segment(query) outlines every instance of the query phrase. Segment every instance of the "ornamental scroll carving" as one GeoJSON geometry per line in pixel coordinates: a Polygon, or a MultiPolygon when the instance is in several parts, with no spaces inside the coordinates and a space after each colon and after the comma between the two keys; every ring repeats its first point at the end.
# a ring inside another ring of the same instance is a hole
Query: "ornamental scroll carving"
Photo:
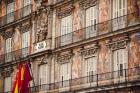
{"type": "Polygon", "coordinates": [[[107,45],[110,49],[111,50],[113,51],[119,49],[126,48],[127,46],[128,40],[121,40],[119,41],[118,41],[110,43],[107,45]]]}
{"type": "Polygon", "coordinates": [[[90,48],[84,49],[83,48],[80,52],[80,54],[85,56],[94,55],[96,54],[99,47],[100,46],[96,45],[95,46],[90,48]]]}
{"type": "Polygon", "coordinates": [[[81,9],[86,9],[90,7],[95,6],[97,4],[97,0],[81,0],[79,3],[81,9]]]}
{"type": "Polygon", "coordinates": [[[57,18],[61,18],[71,15],[74,8],[75,7],[71,4],[65,7],[60,7],[57,9],[56,10],[56,15],[59,17],[57,18]]]}
{"type": "Polygon", "coordinates": [[[67,53],[69,54],[62,55],[58,55],[57,57],[57,61],[59,64],[63,64],[66,63],[71,62],[71,61],[73,54],[74,53],[67,53]]]}
{"type": "Polygon", "coordinates": [[[11,75],[14,70],[12,66],[7,67],[0,70],[3,70],[0,72],[3,77],[7,77],[11,76],[11,75]]]}

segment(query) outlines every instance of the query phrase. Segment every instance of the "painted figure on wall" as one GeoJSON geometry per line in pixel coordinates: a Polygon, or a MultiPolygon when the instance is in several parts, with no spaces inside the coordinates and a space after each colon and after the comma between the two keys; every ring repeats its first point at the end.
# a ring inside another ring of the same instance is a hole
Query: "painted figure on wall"
{"type": "Polygon", "coordinates": [[[4,60],[4,54],[3,56],[4,52],[4,44],[5,46],[4,41],[4,39],[1,35],[0,37],[0,62],[3,62],[4,60]]]}
{"type": "Polygon", "coordinates": [[[129,26],[130,24],[134,24],[134,22],[136,22],[140,20],[140,0],[128,0],[128,4],[127,2],[128,6],[128,22],[129,26]]]}
{"type": "Polygon", "coordinates": [[[76,53],[73,59],[72,68],[72,78],[79,78],[81,74],[80,75],[81,71],[80,73],[81,69],[81,60],[80,55],[77,54],[79,53],[76,53]]]}
{"type": "Polygon", "coordinates": [[[107,31],[108,29],[108,22],[107,22],[109,18],[109,2],[110,4],[109,0],[100,0],[99,5],[99,32],[100,30],[102,34],[103,33],[107,31]]]}
{"type": "Polygon", "coordinates": [[[13,39],[13,49],[15,52],[14,51],[15,57],[18,57],[21,51],[19,51],[19,50],[21,46],[21,37],[20,32],[18,28],[17,29],[16,27],[15,32],[13,39]]]}
{"type": "Polygon", "coordinates": [[[74,36],[74,40],[78,40],[82,39],[83,35],[82,32],[84,31],[80,30],[83,26],[83,23],[85,22],[82,22],[83,20],[82,21],[83,17],[82,12],[79,7],[79,3],[78,5],[77,3],[73,13],[73,26],[74,36]]]}
{"type": "Polygon", "coordinates": [[[131,69],[130,70],[129,76],[130,75],[132,75],[137,73],[138,72],[137,68],[140,64],[140,47],[139,49],[140,44],[140,40],[139,35],[140,37],[140,33],[139,33],[132,35],[131,38],[129,52],[129,68],[133,68],[131,69]]]}
{"type": "Polygon", "coordinates": [[[105,41],[104,43],[101,43],[101,46],[99,52],[99,60],[98,69],[98,73],[101,73],[110,72],[110,63],[109,58],[110,60],[109,50],[107,46],[105,45],[105,41]]]}

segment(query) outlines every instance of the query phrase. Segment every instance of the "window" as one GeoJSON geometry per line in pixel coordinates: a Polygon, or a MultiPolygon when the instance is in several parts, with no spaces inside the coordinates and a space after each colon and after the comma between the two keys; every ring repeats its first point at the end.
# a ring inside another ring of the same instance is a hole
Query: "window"
{"type": "Polygon", "coordinates": [[[128,68],[128,54],[126,49],[118,49],[120,50],[115,50],[114,53],[114,70],[115,72],[114,73],[115,77],[121,77],[119,76],[124,77],[125,75],[125,70],[123,70],[128,68]]]}
{"type": "Polygon", "coordinates": [[[11,89],[12,83],[11,77],[6,77],[4,80],[4,92],[9,93],[10,93],[11,89]]]}
{"type": "Polygon", "coordinates": [[[31,8],[30,3],[31,5],[31,0],[23,0],[23,8],[24,6],[23,11],[23,16],[26,16],[30,14],[31,12],[31,8]]]}
{"type": "Polygon", "coordinates": [[[49,69],[48,64],[43,64],[39,66],[39,83],[40,85],[45,84],[49,84],[50,83],[49,80],[49,75],[50,77],[49,73],[49,69]]]}
{"type": "Polygon", "coordinates": [[[97,66],[97,57],[93,56],[91,57],[89,57],[85,59],[85,76],[89,77],[87,78],[88,80],[88,82],[92,82],[96,80],[96,76],[97,66]]]}
{"type": "Polygon", "coordinates": [[[66,17],[65,17],[61,19],[61,33],[60,31],[61,37],[61,45],[65,45],[71,43],[72,41],[72,32],[71,34],[72,30],[72,19],[71,15],[66,17]]]}
{"type": "Polygon", "coordinates": [[[87,9],[86,10],[86,38],[88,38],[92,37],[96,35],[97,25],[97,6],[92,6],[94,7],[91,7],[87,9]]]}
{"type": "Polygon", "coordinates": [[[112,22],[113,26],[113,30],[117,30],[125,27],[126,20],[126,16],[123,16],[127,14],[127,0],[112,0],[112,5],[113,3],[112,7],[113,9],[112,13],[113,23],[112,22]]]}
{"type": "Polygon", "coordinates": [[[63,87],[64,86],[68,86],[69,84],[69,80],[71,77],[71,68],[70,63],[63,63],[65,64],[61,64],[60,67],[60,81],[61,81],[63,82],[59,84],[63,87]]]}
{"type": "Polygon", "coordinates": [[[22,57],[23,57],[27,56],[29,51],[28,52],[28,48],[30,43],[30,35],[28,30],[26,33],[25,31],[22,35],[22,57]]]}
{"type": "Polygon", "coordinates": [[[7,13],[7,17],[6,15],[7,21],[7,23],[9,23],[13,21],[14,19],[14,2],[10,0],[7,0],[12,2],[8,2],[7,5],[7,11],[6,9],[7,13]]]}
{"type": "Polygon", "coordinates": [[[10,62],[12,59],[12,52],[11,54],[12,50],[12,38],[8,38],[7,40],[6,38],[6,53],[5,57],[6,55],[5,60],[6,62],[10,62]]]}

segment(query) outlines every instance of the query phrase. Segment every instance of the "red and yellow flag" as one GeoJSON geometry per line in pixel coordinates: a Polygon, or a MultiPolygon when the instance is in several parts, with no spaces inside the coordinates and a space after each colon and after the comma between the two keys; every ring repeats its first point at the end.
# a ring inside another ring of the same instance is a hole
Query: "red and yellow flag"
{"type": "Polygon", "coordinates": [[[19,65],[18,68],[16,75],[16,76],[13,86],[12,93],[29,93],[29,83],[32,79],[30,72],[30,67],[29,69],[28,63],[23,64],[25,65],[19,65]]]}

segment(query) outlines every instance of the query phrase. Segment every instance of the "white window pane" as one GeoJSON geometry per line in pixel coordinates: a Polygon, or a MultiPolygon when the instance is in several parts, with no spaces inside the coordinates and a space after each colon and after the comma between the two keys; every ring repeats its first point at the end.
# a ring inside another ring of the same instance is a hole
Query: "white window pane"
{"type": "Polygon", "coordinates": [[[11,91],[11,84],[12,80],[11,82],[11,77],[6,77],[4,81],[4,91],[6,92],[11,91]]]}

